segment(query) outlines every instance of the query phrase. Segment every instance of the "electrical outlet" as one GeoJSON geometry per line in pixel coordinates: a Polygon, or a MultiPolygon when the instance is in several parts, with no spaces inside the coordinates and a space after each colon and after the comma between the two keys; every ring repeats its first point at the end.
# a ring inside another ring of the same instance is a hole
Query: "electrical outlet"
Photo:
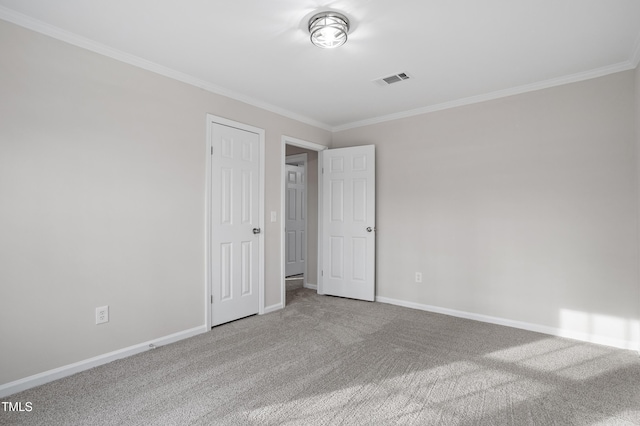
{"type": "Polygon", "coordinates": [[[107,305],[108,306],[98,307],[96,309],[96,324],[98,324],[105,323],[109,321],[109,306],[107,305]]]}
{"type": "Polygon", "coordinates": [[[417,283],[421,283],[422,281],[422,273],[420,272],[416,272],[415,275],[415,282],[417,283]]]}

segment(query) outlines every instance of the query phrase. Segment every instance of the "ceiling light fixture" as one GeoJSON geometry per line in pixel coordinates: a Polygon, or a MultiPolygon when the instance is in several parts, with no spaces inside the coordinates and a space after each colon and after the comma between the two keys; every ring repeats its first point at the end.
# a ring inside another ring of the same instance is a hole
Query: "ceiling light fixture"
{"type": "Polygon", "coordinates": [[[315,45],[321,48],[335,48],[344,44],[347,40],[347,36],[349,29],[349,20],[343,15],[336,12],[327,11],[316,14],[309,20],[309,29],[311,42],[315,45]]]}

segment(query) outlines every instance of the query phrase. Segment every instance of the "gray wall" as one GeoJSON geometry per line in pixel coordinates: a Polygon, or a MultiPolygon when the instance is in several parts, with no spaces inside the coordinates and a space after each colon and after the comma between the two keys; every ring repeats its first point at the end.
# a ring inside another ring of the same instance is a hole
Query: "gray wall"
{"type": "Polygon", "coordinates": [[[333,135],[332,148],[375,143],[377,154],[377,296],[570,331],[609,340],[639,342],[640,290],[638,279],[638,204],[636,142],[634,127],[634,70],[595,79],[453,109],[338,132],[333,135]],[[423,284],[414,283],[414,272],[423,272],[423,284]]]}
{"type": "MultiPolygon", "coordinates": [[[[210,113],[266,129],[266,212],[281,210],[281,138],[283,134],[325,145],[330,144],[331,133],[155,74],[64,43],[0,20],[0,269],[0,384],[168,335],[204,325],[205,274],[204,233],[206,114],[210,113]],[[105,325],[95,326],[95,307],[109,304],[112,321],[105,325]]],[[[266,307],[280,303],[280,225],[266,220],[266,307]]]]}

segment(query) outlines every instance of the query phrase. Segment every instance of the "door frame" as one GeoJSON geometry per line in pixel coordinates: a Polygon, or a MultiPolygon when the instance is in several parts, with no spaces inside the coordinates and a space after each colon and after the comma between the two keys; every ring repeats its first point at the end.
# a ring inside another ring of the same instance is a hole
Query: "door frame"
{"type": "Polygon", "coordinates": [[[254,126],[206,113],[206,145],[205,156],[206,160],[205,207],[205,323],[210,330],[212,326],[212,261],[211,257],[212,231],[212,210],[214,201],[212,197],[212,145],[211,141],[213,123],[227,126],[257,134],[259,138],[260,155],[259,172],[259,226],[262,231],[259,238],[259,260],[258,283],[259,294],[258,315],[264,314],[265,256],[265,225],[264,221],[265,203],[265,130],[254,126]]]}
{"type": "MultiPolygon", "coordinates": [[[[303,166],[305,175],[304,181],[305,195],[305,199],[308,203],[308,194],[307,157],[307,153],[288,155],[287,156],[285,151],[285,166],[294,163],[298,166],[303,166]]],[[[304,220],[305,243],[308,241],[308,210],[304,220]]],[[[308,263],[305,257],[303,285],[306,285],[307,281],[307,267],[308,263]]],[[[286,185],[288,184],[286,176],[285,177],[285,207],[286,205],[286,185]]],[[[282,218],[285,223],[285,231],[286,229],[286,217],[282,215],[282,218]]],[[[285,260],[286,258],[286,237],[284,238],[285,244],[285,260]]],[[[309,255],[305,247],[305,254],[309,255]]],[[[286,276],[286,265],[285,267],[285,278],[286,276]]]]}
{"type": "Polygon", "coordinates": [[[317,261],[318,263],[317,278],[318,293],[322,295],[322,274],[321,270],[322,252],[322,206],[320,194],[322,194],[322,159],[320,153],[330,147],[288,136],[284,135],[281,138],[281,179],[280,186],[281,192],[280,215],[280,244],[281,248],[280,257],[280,270],[281,298],[282,308],[286,307],[285,256],[285,204],[286,196],[285,192],[286,176],[286,145],[290,145],[318,152],[318,240],[317,261]]]}

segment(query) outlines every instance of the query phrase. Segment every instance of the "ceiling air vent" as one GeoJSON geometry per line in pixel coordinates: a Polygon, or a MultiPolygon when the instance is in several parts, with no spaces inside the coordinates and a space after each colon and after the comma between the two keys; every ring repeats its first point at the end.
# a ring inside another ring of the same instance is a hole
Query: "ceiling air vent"
{"type": "Polygon", "coordinates": [[[374,80],[374,84],[375,83],[382,86],[386,86],[403,81],[407,80],[411,78],[410,75],[405,72],[403,72],[374,80]]]}

